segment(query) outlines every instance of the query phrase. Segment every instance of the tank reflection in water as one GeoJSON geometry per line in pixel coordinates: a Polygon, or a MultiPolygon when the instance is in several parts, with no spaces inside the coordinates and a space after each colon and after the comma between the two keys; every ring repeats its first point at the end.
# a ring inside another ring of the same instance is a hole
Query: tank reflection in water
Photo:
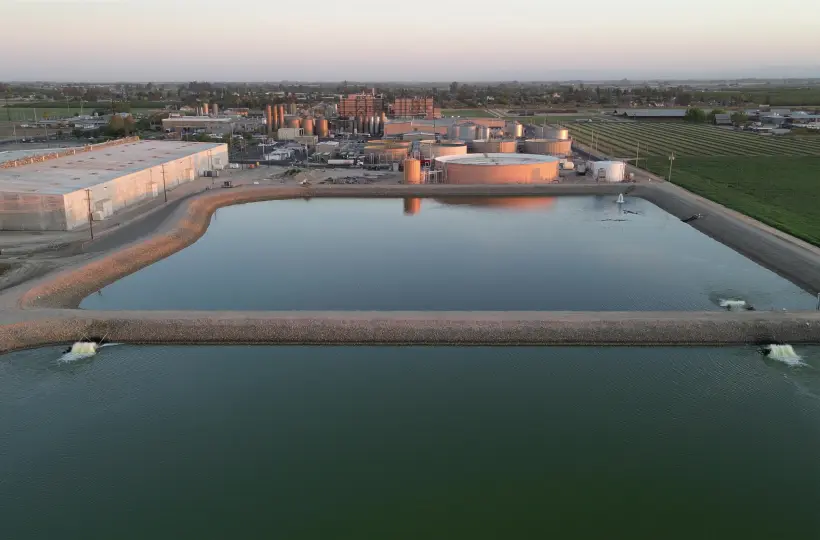
{"type": "Polygon", "coordinates": [[[61,346],[0,356],[0,516],[4,538],[305,538],[817,538],[820,497],[820,349],[796,347],[805,365],[797,366],[762,356],[755,347],[735,348],[182,347],[102,347],[93,358],[60,364],[61,346]]]}
{"type": "Polygon", "coordinates": [[[646,201],[627,196],[620,205],[615,195],[599,197],[537,197],[434,199],[319,199],[263,202],[219,209],[205,235],[192,246],[114,283],[85,299],[80,307],[94,309],[362,310],[721,310],[720,300],[742,300],[757,309],[815,309],[816,299],[784,279],[703,234],[646,201]]]}

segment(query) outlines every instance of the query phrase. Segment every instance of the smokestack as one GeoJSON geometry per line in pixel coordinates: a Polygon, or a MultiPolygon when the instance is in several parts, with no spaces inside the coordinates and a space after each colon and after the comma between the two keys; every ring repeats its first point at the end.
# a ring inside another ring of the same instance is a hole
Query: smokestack
{"type": "Polygon", "coordinates": [[[272,132],[273,121],[272,112],[272,107],[269,103],[266,107],[266,121],[267,133],[269,136],[272,132]]]}

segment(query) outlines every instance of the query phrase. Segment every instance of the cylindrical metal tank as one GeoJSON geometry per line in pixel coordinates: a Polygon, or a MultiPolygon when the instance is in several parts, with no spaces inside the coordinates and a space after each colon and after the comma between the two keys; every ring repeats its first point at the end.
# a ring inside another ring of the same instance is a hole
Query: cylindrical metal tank
{"type": "Polygon", "coordinates": [[[265,111],[265,117],[267,132],[271,134],[273,127],[273,123],[272,108],[270,104],[267,104],[265,111]]]}
{"type": "Polygon", "coordinates": [[[273,121],[273,129],[277,130],[282,127],[283,127],[282,122],[278,114],[278,107],[273,107],[272,109],[273,121]]]}
{"type": "Polygon", "coordinates": [[[385,125],[387,121],[386,113],[382,112],[380,116],[379,129],[379,133],[383,135],[384,133],[385,125]]]}
{"type": "Polygon", "coordinates": [[[419,184],[421,181],[421,162],[416,159],[408,158],[403,161],[404,175],[404,184],[419,184]]]}
{"type": "Polygon", "coordinates": [[[458,140],[458,134],[459,136],[458,127],[456,124],[453,124],[447,128],[447,138],[453,140],[458,140]]]}
{"type": "Polygon", "coordinates": [[[404,198],[404,215],[414,215],[419,213],[421,208],[421,198],[414,197],[412,198],[404,198]]]}
{"type": "Polygon", "coordinates": [[[524,142],[524,152],[531,154],[545,154],[563,157],[571,154],[571,150],[572,140],[542,139],[529,139],[524,142]]]}
{"type": "Polygon", "coordinates": [[[280,127],[285,127],[285,108],[283,104],[279,104],[278,106],[279,112],[278,114],[280,127]]]}
{"type": "Polygon", "coordinates": [[[505,133],[510,137],[515,138],[519,138],[523,136],[523,125],[516,121],[512,121],[505,124],[505,133]]]}
{"type": "Polygon", "coordinates": [[[295,115],[297,107],[295,103],[289,103],[287,104],[288,112],[291,115],[295,115]]]}
{"type": "Polygon", "coordinates": [[[304,131],[304,135],[314,135],[314,120],[310,117],[305,117],[302,122],[302,127],[304,131]]]}
{"type": "Polygon", "coordinates": [[[477,139],[471,142],[471,152],[476,153],[515,153],[517,150],[517,142],[514,140],[479,140],[477,139]]]}
{"type": "Polygon", "coordinates": [[[436,167],[444,171],[443,183],[454,184],[496,184],[519,183],[527,184],[538,183],[550,183],[556,181],[559,176],[559,159],[552,156],[521,154],[498,153],[494,154],[473,154],[437,157],[435,161],[436,167]]]}
{"type": "Polygon", "coordinates": [[[209,103],[205,103],[202,105],[203,109],[203,114],[206,116],[210,115],[209,114],[209,103]]]}
{"type": "Polygon", "coordinates": [[[297,128],[301,127],[301,123],[299,118],[297,117],[292,117],[288,119],[287,120],[286,124],[288,128],[297,128]]]}
{"type": "Polygon", "coordinates": [[[465,141],[470,142],[476,139],[476,124],[463,124],[458,126],[458,139],[465,141]]]}
{"type": "Polygon", "coordinates": [[[440,156],[453,155],[462,155],[467,154],[467,146],[465,142],[456,140],[451,140],[443,141],[439,143],[434,140],[425,140],[420,142],[420,148],[421,156],[427,159],[435,158],[440,156]]]}
{"type": "Polygon", "coordinates": [[[356,123],[357,129],[359,133],[363,133],[365,131],[364,128],[364,118],[362,115],[358,115],[356,121],[356,123]]]}
{"type": "Polygon", "coordinates": [[[532,131],[533,131],[535,138],[542,139],[546,139],[565,140],[569,139],[569,134],[567,129],[563,128],[557,128],[553,126],[534,126],[532,131]]]}
{"type": "Polygon", "coordinates": [[[597,161],[592,163],[592,175],[597,181],[616,182],[622,182],[625,177],[625,163],[621,161],[597,161]]]}
{"type": "Polygon", "coordinates": [[[476,131],[476,138],[482,140],[486,140],[490,138],[490,127],[482,125],[478,125],[476,131]]]}
{"type": "Polygon", "coordinates": [[[319,118],[316,123],[315,131],[317,135],[321,138],[327,138],[329,135],[329,131],[328,120],[325,118],[319,118]]]}
{"type": "Polygon", "coordinates": [[[389,144],[384,145],[369,145],[364,147],[363,152],[367,159],[372,162],[383,162],[381,161],[392,162],[401,161],[408,155],[408,147],[400,146],[389,144]]]}
{"type": "Polygon", "coordinates": [[[219,107],[218,103],[214,103],[212,107],[214,116],[218,116],[219,114],[219,107]]]}

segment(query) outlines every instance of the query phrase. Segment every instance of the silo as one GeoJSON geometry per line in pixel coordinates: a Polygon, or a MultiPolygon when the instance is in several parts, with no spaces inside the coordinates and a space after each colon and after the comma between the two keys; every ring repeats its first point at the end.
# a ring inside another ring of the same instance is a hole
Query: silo
{"type": "Polygon", "coordinates": [[[358,115],[356,121],[356,123],[357,129],[359,133],[363,133],[365,131],[364,126],[364,119],[363,115],[358,115]]]}
{"type": "Polygon", "coordinates": [[[295,115],[297,107],[295,103],[289,103],[287,104],[288,112],[291,115],[295,115]]]}
{"type": "Polygon", "coordinates": [[[285,109],[283,104],[279,104],[278,107],[279,111],[278,115],[279,119],[280,127],[284,127],[285,125],[285,109]]]}
{"type": "Polygon", "coordinates": [[[314,135],[314,120],[310,117],[306,117],[302,123],[302,127],[304,131],[304,135],[314,135]]]}
{"type": "Polygon", "coordinates": [[[516,121],[507,122],[505,126],[505,133],[510,137],[515,138],[519,138],[523,136],[523,125],[516,121]]]}
{"type": "Polygon", "coordinates": [[[486,140],[490,138],[490,127],[482,125],[477,125],[476,136],[477,139],[486,140]]]}
{"type": "Polygon", "coordinates": [[[420,160],[409,158],[404,160],[403,164],[404,170],[404,184],[417,184],[421,183],[421,169],[420,160]]]}
{"type": "Polygon", "coordinates": [[[329,134],[328,121],[326,118],[318,118],[316,123],[315,130],[317,135],[321,138],[327,138],[329,134]]]}
{"type": "Polygon", "coordinates": [[[387,121],[386,113],[382,112],[380,116],[379,129],[379,133],[383,135],[384,133],[385,126],[387,121]]]}
{"type": "Polygon", "coordinates": [[[272,108],[270,104],[267,104],[265,111],[265,116],[267,132],[269,134],[272,132],[273,126],[272,108]]]}
{"type": "Polygon", "coordinates": [[[287,120],[287,127],[290,128],[299,128],[301,127],[301,123],[299,118],[297,117],[292,117],[287,120]]]}
{"type": "Polygon", "coordinates": [[[203,107],[203,115],[208,116],[209,114],[209,103],[204,103],[202,107],[203,107]]]}
{"type": "Polygon", "coordinates": [[[282,119],[279,116],[278,111],[278,107],[274,107],[272,108],[273,116],[273,128],[278,130],[279,128],[283,127],[282,119]]]}
{"type": "Polygon", "coordinates": [[[476,125],[471,123],[466,123],[458,126],[458,139],[465,141],[470,142],[476,139],[476,125]]]}
{"type": "Polygon", "coordinates": [[[572,141],[568,139],[567,140],[547,139],[529,139],[524,142],[524,152],[531,154],[544,154],[564,157],[571,154],[571,149],[572,141]]]}
{"type": "Polygon", "coordinates": [[[218,103],[214,103],[212,107],[214,116],[218,116],[219,114],[219,107],[218,103]]]}
{"type": "Polygon", "coordinates": [[[471,142],[471,148],[473,153],[515,153],[517,150],[517,142],[514,140],[479,140],[477,139],[471,142]]]}
{"type": "Polygon", "coordinates": [[[448,127],[447,134],[447,138],[453,140],[458,140],[458,134],[459,136],[458,127],[455,123],[448,127]]]}

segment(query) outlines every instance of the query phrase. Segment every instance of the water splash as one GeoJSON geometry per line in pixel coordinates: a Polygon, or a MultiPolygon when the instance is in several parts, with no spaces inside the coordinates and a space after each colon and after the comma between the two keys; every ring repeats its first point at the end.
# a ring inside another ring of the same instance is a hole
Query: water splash
{"type": "Polygon", "coordinates": [[[785,344],[771,344],[763,347],[761,351],[769,358],[781,362],[790,366],[802,366],[806,365],[801,358],[796,352],[791,345],[785,344]]]}
{"type": "Polygon", "coordinates": [[[747,302],[743,300],[735,299],[719,299],[719,306],[728,310],[733,311],[740,311],[747,310],[747,302]]]}
{"type": "Polygon", "coordinates": [[[59,363],[68,363],[92,357],[96,355],[99,348],[100,348],[100,344],[96,342],[81,341],[73,344],[70,349],[63,354],[58,360],[59,363]]]}

